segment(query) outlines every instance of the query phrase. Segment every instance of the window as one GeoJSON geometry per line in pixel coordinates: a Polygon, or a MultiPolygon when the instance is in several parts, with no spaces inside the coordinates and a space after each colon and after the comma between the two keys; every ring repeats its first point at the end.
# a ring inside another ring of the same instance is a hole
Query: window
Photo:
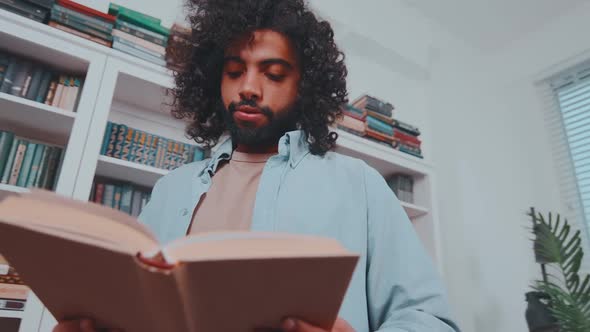
{"type": "Polygon", "coordinates": [[[552,80],[550,85],[552,90],[556,106],[553,111],[554,129],[561,129],[553,132],[560,147],[557,153],[557,162],[561,169],[562,193],[576,221],[588,231],[590,237],[590,66],[586,65],[575,69],[552,80]]]}

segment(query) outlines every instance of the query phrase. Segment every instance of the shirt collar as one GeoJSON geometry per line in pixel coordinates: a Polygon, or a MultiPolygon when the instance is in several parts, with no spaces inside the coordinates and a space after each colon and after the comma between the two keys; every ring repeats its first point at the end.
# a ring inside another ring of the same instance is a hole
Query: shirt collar
{"type": "MultiPolygon", "coordinates": [[[[296,130],[285,133],[280,139],[278,145],[278,154],[289,159],[289,165],[294,169],[308,153],[310,153],[308,144],[306,138],[306,136],[302,130],[296,130]]],[[[221,144],[212,156],[210,161],[206,169],[210,174],[215,174],[219,164],[222,160],[230,160],[233,152],[233,145],[231,140],[228,136],[221,144]]]]}

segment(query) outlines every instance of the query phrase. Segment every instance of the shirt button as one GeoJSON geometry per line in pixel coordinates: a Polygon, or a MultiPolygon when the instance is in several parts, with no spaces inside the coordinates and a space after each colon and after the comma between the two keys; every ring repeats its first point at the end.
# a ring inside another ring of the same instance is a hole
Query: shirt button
{"type": "Polygon", "coordinates": [[[182,216],[186,216],[188,213],[188,209],[184,208],[182,209],[181,210],[181,214],[182,216]]]}

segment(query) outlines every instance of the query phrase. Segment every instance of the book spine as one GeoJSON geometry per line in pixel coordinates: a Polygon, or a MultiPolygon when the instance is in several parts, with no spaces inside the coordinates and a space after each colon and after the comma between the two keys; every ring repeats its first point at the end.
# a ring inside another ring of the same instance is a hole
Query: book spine
{"type": "Polygon", "coordinates": [[[113,38],[114,42],[120,45],[124,45],[135,50],[136,51],[141,52],[154,58],[158,59],[165,60],[165,53],[160,53],[152,50],[134,42],[125,39],[118,36],[114,36],[113,38]]]}
{"type": "Polygon", "coordinates": [[[156,162],[157,150],[159,142],[159,138],[156,134],[152,134],[152,143],[149,152],[147,164],[150,166],[154,166],[155,168],[156,162]]]}
{"type": "Polygon", "coordinates": [[[128,128],[124,138],[124,143],[123,141],[122,148],[120,158],[120,159],[125,160],[130,160],[130,153],[131,147],[133,143],[133,139],[135,134],[135,129],[131,128],[128,128]]]}
{"type": "Polygon", "coordinates": [[[112,37],[109,32],[107,32],[100,30],[94,29],[94,28],[71,18],[66,18],[65,16],[57,14],[52,11],[50,18],[53,21],[57,22],[75,29],[82,32],[108,41],[112,41],[112,37]]]}
{"type": "Polygon", "coordinates": [[[131,208],[131,215],[134,217],[138,217],[140,213],[141,209],[141,200],[142,196],[140,191],[136,190],[133,190],[131,208]]]}
{"type": "Polygon", "coordinates": [[[152,52],[157,55],[164,55],[166,51],[164,47],[151,42],[146,40],[132,35],[117,29],[113,29],[112,33],[113,37],[117,37],[121,40],[127,43],[128,45],[132,46],[136,45],[141,46],[141,50],[145,50],[147,52],[152,52]]]}
{"type": "Polygon", "coordinates": [[[0,182],[6,184],[8,183],[11,175],[14,162],[18,148],[20,145],[20,139],[16,137],[14,137],[10,151],[8,155],[8,158],[4,167],[4,171],[0,182]]]}
{"type": "Polygon", "coordinates": [[[122,6],[111,2],[109,5],[108,13],[113,16],[117,16],[121,14],[132,15],[138,19],[143,21],[147,23],[160,24],[161,20],[155,17],[133,10],[127,7],[122,6]]]}
{"type": "Polygon", "coordinates": [[[56,179],[58,175],[56,170],[59,168],[59,164],[61,155],[61,149],[57,147],[54,147],[51,152],[48,163],[47,168],[47,173],[41,188],[51,190],[57,182],[56,179]]]}
{"type": "Polygon", "coordinates": [[[14,134],[10,132],[1,132],[0,135],[0,179],[4,172],[5,168],[11,167],[11,165],[8,165],[9,159],[9,155],[11,151],[13,140],[14,142],[14,134]]]}
{"type": "Polygon", "coordinates": [[[31,68],[27,73],[22,89],[19,96],[26,99],[27,94],[28,95],[32,81],[32,78],[34,70],[34,66],[31,66],[31,68]]]}
{"type": "Polygon", "coordinates": [[[145,164],[145,162],[143,158],[144,152],[146,148],[146,133],[142,131],[138,131],[138,138],[135,145],[134,144],[133,155],[133,161],[137,163],[145,164]]]}
{"type": "Polygon", "coordinates": [[[115,29],[117,29],[127,33],[131,35],[145,40],[164,47],[167,45],[168,39],[164,36],[140,27],[124,21],[118,20],[115,25],[115,29]]]}
{"type": "Polygon", "coordinates": [[[111,134],[111,132],[113,128],[113,123],[109,121],[108,120],[103,136],[103,140],[100,152],[100,155],[106,155],[110,140],[111,134]]]}
{"type": "Polygon", "coordinates": [[[60,6],[65,7],[86,15],[100,19],[103,19],[109,22],[115,22],[116,18],[115,16],[107,14],[76,2],[68,0],[57,0],[57,2],[60,6]]]}
{"type": "Polygon", "coordinates": [[[58,83],[57,79],[52,79],[50,82],[46,96],[44,102],[44,104],[48,105],[52,105],[56,92],[58,84],[58,83]]]}
{"type": "Polygon", "coordinates": [[[145,135],[145,140],[144,140],[142,135],[142,139],[144,143],[141,150],[141,155],[137,157],[139,161],[138,162],[145,165],[149,165],[149,158],[152,141],[153,136],[149,133],[144,133],[145,135]]]}
{"type": "Polygon", "coordinates": [[[38,144],[32,161],[30,167],[30,171],[25,184],[24,186],[28,188],[33,186],[37,177],[38,177],[41,160],[45,150],[45,146],[41,144],[38,144]]]}
{"type": "Polygon", "coordinates": [[[15,78],[9,93],[15,96],[21,96],[22,91],[25,84],[26,79],[32,69],[32,64],[28,61],[19,61],[18,68],[17,66],[16,71],[15,78]]]}
{"type": "Polygon", "coordinates": [[[131,208],[133,189],[130,185],[125,185],[121,187],[121,197],[120,210],[128,214],[131,214],[131,208]]]}
{"type": "Polygon", "coordinates": [[[58,155],[56,168],[53,177],[51,178],[53,182],[51,184],[50,189],[54,191],[55,191],[57,186],[58,182],[60,176],[63,163],[63,159],[65,154],[61,149],[58,149],[58,155]]]}
{"type": "Polygon", "coordinates": [[[71,77],[67,76],[65,76],[65,80],[64,80],[60,99],[58,105],[55,105],[59,108],[65,110],[65,106],[69,97],[70,91],[71,77]]]}
{"type": "Polygon", "coordinates": [[[93,198],[93,200],[95,203],[102,204],[104,195],[105,185],[104,183],[96,183],[95,190],[95,194],[93,198]]]}
{"type": "Polygon", "coordinates": [[[114,196],[115,192],[115,188],[114,184],[105,184],[104,187],[104,193],[102,203],[102,205],[110,207],[113,207],[114,196]]]}
{"type": "Polygon", "coordinates": [[[16,57],[12,56],[9,58],[9,62],[6,68],[6,69],[2,83],[0,86],[0,92],[4,93],[8,93],[10,92],[16,75],[16,71],[19,65],[18,63],[19,63],[16,57]]]}
{"type": "MultiPolygon", "coordinates": [[[[48,146],[43,145],[42,153],[41,154],[38,162],[37,163],[37,170],[32,183],[30,183],[31,188],[32,187],[38,187],[40,182],[43,175],[44,167],[46,167],[46,165],[48,157],[50,151],[50,147],[48,146]]],[[[29,184],[26,185],[29,187],[29,184]]]]}
{"type": "Polygon", "coordinates": [[[47,16],[48,10],[44,8],[40,8],[24,1],[8,0],[2,0],[0,2],[5,8],[8,7],[16,10],[21,13],[26,14],[31,18],[35,20],[40,22],[44,20],[47,16]]]}
{"type": "Polygon", "coordinates": [[[53,151],[54,147],[50,146],[46,146],[44,153],[44,154],[40,163],[39,173],[33,185],[33,187],[39,188],[43,188],[42,186],[47,176],[49,160],[53,151]]]}
{"type": "Polygon", "coordinates": [[[77,30],[64,25],[54,21],[50,21],[49,20],[48,25],[55,28],[69,33],[77,36],[91,41],[105,46],[110,48],[112,45],[112,41],[105,40],[77,30]]]}
{"type": "Polygon", "coordinates": [[[120,129],[120,125],[115,123],[112,123],[112,128],[110,133],[108,146],[106,152],[106,156],[114,157],[115,148],[117,143],[118,134],[120,129]]]}
{"type": "Polygon", "coordinates": [[[121,159],[123,147],[124,141],[125,143],[125,137],[128,129],[127,125],[119,124],[118,132],[114,148],[113,157],[116,158],[121,159]]]}
{"type": "Polygon", "coordinates": [[[122,189],[120,185],[115,185],[113,200],[111,207],[118,210],[120,210],[122,189]]]}
{"type": "Polygon", "coordinates": [[[140,145],[141,131],[136,129],[134,134],[133,139],[131,146],[130,151],[129,161],[136,162],[137,150],[141,148],[140,145]]]}
{"type": "Polygon", "coordinates": [[[166,64],[165,60],[158,58],[129,46],[121,43],[117,41],[113,41],[113,48],[125,53],[129,54],[141,59],[160,66],[165,66],[166,64]]]}
{"type": "Polygon", "coordinates": [[[10,185],[17,185],[18,178],[20,173],[22,164],[27,147],[29,142],[25,140],[20,140],[19,143],[16,153],[10,176],[8,183],[10,185]]]}
{"type": "Polygon", "coordinates": [[[113,28],[113,24],[90,16],[68,8],[61,6],[57,4],[54,4],[51,14],[52,16],[55,15],[64,19],[67,20],[73,21],[77,23],[85,25],[94,29],[105,33],[110,34],[113,28]]]}
{"type": "Polygon", "coordinates": [[[44,70],[41,79],[37,92],[34,99],[37,102],[44,102],[46,96],[49,89],[49,87],[51,80],[52,75],[51,71],[47,70],[44,70]]]}
{"type": "Polygon", "coordinates": [[[38,66],[36,66],[32,74],[30,84],[26,94],[25,98],[31,100],[35,100],[35,98],[39,90],[42,78],[45,72],[42,67],[38,66]]]}
{"type": "Polygon", "coordinates": [[[63,92],[66,76],[62,74],[63,75],[60,75],[58,79],[58,83],[52,101],[51,105],[57,107],[59,106],[60,102],[63,92]]]}

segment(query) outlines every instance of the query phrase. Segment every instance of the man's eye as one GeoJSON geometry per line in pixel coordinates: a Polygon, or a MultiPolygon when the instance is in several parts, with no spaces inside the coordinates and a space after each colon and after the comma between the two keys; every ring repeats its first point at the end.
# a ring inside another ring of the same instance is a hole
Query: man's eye
{"type": "Polygon", "coordinates": [[[270,80],[278,82],[282,81],[285,77],[285,75],[279,75],[267,73],[266,75],[270,80]]]}
{"type": "Polygon", "coordinates": [[[226,72],[227,76],[229,76],[231,78],[238,78],[241,74],[241,72],[239,71],[233,71],[231,72],[226,72]]]}

